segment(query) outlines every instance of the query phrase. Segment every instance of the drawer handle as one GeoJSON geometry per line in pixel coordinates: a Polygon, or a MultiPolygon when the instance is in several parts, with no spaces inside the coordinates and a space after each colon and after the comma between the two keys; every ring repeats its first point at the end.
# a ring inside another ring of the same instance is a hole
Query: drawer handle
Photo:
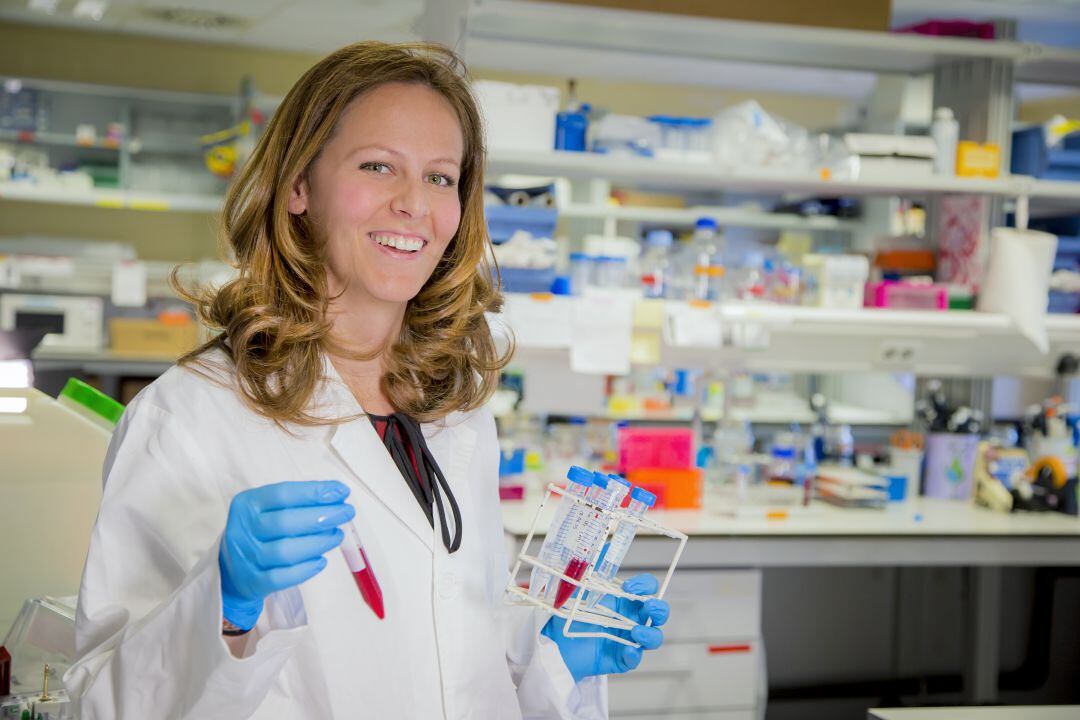
{"type": "Polygon", "coordinates": [[[752,646],[748,644],[730,644],[726,645],[710,645],[707,649],[709,654],[713,655],[718,654],[744,653],[752,651],[752,646]]]}

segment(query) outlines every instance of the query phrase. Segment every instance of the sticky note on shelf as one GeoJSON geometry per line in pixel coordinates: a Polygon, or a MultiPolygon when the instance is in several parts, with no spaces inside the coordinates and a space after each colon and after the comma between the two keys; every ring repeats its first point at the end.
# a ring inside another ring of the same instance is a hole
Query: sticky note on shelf
{"type": "Polygon", "coordinates": [[[645,299],[637,301],[634,305],[633,326],[639,329],[662,329],[664,323],[665,311],[665,301],[661,299],[645,299]]]}
{"type": "Polygon", "coordinates": [[[722,347],[723,329],[718,305],[707,303],[681,303],[669,302],[666,306],[666,315],[664,329],[665,342],[673,347],[718,348],[722,347]]]}
{"type": "Polygon", "coordinates": [[[506,293],[504,297],[503,317],[506,323],[512,329],[516,343],[520,347],[549,348],[567,348],[570,344],[571,334],[570,330],[572,299],[565,296],[554,296],[547,294],[540,296],[516,293],[506,293]]]}
{"type": "Polygon", "coordinates": [[[661,356],[661,337],[659,333],[651,330],[642,330],[635,327],[632,333],[631,344],[631,363],[641,365],[652,365],[659,364],[661,356]]]}
{"type": "Polygon", "coordinates": [[[624,293],[614,292],[604,292],[599,289],[575,300],[573,306],[571,328],[570,359],[571,370],[580,373],[622,375],[629,374],[630,368],[633,309],[635,298],[624,293]]]}
{"type": "Polygon", "coordinates": [[[134,260],[123,260],[113,264],[111,298],[114,305],[120,307],[141,307],[145,305],[147,300],[147,276],[145,263],[134,260]]]}

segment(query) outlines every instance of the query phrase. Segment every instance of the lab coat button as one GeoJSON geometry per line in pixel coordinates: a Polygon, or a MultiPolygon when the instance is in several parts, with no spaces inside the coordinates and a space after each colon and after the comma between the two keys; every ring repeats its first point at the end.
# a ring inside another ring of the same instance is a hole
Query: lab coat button
{"type": "Polygon", "coordinates": [[[455,572],[445,571],[440,574],[438,585],[439,596],[444,599],[452,599],[458,595],[460,588],[460,579],[455,572]]]}

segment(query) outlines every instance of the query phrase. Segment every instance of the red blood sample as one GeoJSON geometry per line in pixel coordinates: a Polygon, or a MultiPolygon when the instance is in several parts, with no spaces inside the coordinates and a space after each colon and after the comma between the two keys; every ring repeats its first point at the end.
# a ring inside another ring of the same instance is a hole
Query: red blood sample
{"type": "Polygon", "coordinates": [[[357,547],[363,559],[365,567],[358,571],[353,572],[354,579],[363,598],[379,619],[384,619],[384,605],[381,589],[371,570],[366,555],[362,546],[357,547]]]}
{"type": "MultiPolygon", "coordinates": [[[[576,586],[562,578],[557,589],[554,605],[556,609],[561,608],[573,593],[576,586]]],[[[574,558],[569,563],[563,574],[575,580],[580,580],[584,573],[587,566],[586,561],[580,559],[574,558]]]]}

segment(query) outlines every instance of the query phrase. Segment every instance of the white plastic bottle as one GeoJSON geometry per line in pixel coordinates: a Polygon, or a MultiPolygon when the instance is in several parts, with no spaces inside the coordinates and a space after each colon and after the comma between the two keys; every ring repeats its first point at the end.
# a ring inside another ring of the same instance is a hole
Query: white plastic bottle
{"type": "MultiPolygon", "coordinates": [[[[602,560],[596,570],[596,576],[606,581],[614,580],[636,534],[638,526],[634,523],[623,521],[618,526],[613,534],[607,550],[602,560]]],[[[649,508],[655,504],[656,496],[652,493],[639,487],[633,489],[630,494],[631,499],[628,508],[628,513],[635,518],[641,518],[649,508]]],[[[593,607],[603,598],[604,593],[591,592],[586,600],[589,608],[593,607]]]]}
{"type": "Polygon", "coordinates": [[[959,125],[951,109],[946,107],[939,107],[934,112],[934,118],[931,128],[931,135],[937,146],[937,153],[935,157],[934,168],[935,173],[941,175],[955,175],[956,159],[959,130],[959,125]]]}
{"type": "MultiPolygon", "coordinates": [[[[560,568],[564,566],[575,542],[587,508],[564,495],[560,500],[548,534],[545,538],[538,556],[541,561],[550,566],[560,568]]],[[[594,476],[592,472],[579,466],[572,466],[567,473],[567,495],[584,498],[593,484],[594,476]]],[[[554,588],[551,573],[535,567],[531,575],[529,593],[535,597],[542,597],[554,588]]]]}

